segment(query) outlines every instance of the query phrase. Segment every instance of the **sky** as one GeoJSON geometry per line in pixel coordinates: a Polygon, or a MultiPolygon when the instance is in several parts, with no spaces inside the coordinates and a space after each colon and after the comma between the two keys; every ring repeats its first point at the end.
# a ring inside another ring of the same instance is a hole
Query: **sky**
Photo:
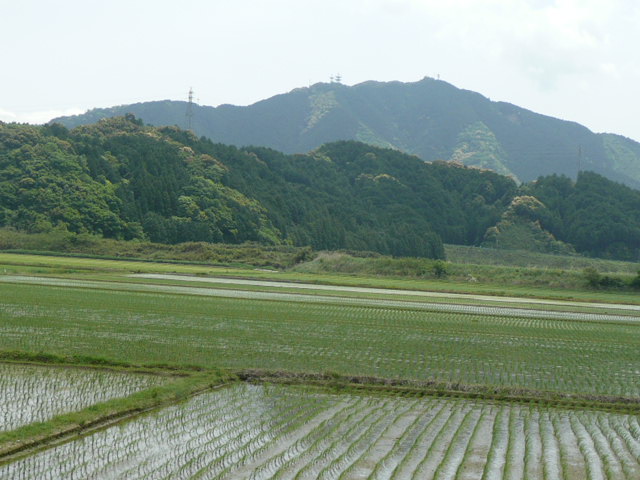
{"type": "Polygon", "coordinates": [[[155,100],[185,100],[192,86],[195,100],[202,105],[246,105],[300,87],[329,80],[332,75],[341,74],[343,84],[352,85],[368,80],[413,82],[427,76],[541,113],[583,124],[595,132],[613,132],[640,141],[640,3],[636,0],[183,0],[0,0],[0,121],[42,123],[61,115],[82,113],[88,109],[155,100]]]}

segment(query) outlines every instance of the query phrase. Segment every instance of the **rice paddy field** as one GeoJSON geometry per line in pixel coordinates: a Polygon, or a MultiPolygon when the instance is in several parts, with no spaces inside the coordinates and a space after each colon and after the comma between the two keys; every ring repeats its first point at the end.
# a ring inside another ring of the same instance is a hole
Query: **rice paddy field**
{"type": "Polygon", "coordinates": [[[56,415],[82,409],[94,404],[118,397],[125,397],[134,393],[163,383],[164,379],[158,376],[125,374],[116,372],[93,370],[84,370],[39,366],[4,364],[0,363],[0,432],[11,430],[21,426],[44,421],[56,415]]]}
{"type": "Polygon", "coordinates": [[[0,478],[25,479],[77,479],[94,478],[161,479],[219,478],[282,479],[400,478],[415,479],[515,479],[528,478],[578,480],[586,479],[633,480],[640,476],[640,425],[637,417],[610,413],[574,411],[478,401],[442,399],[414,399],[325,393],[298,387],[237,385],[212,393],[203,394],[189,401],[35,454],[0,467],[0,478]]]}
{"type": "Polygon", "coordinates": [[[640,397],[640,334],[640,317],[632,316],[574,313],[477,306],[462,306],[399,301],[198,288],[187,286],[146,285],[42,279],[42,285],[27,277],[7,277],[14,283],[0,282],[0,350],[86,355],[139,364],[163,363],[239,369],[256,368],[302,372],[336,372],[347,375],[370,376],[586,394],[640,397]]]}
{"type": "Polygon", "coordinates": [[[131,277],[122,272],[38,273],[26,266],[0,276],[0,357],[56,358],[63,365],[54,367],[0,363],[0,479],[168,478],[335,479],[389,478],[402,479],[639,479],[640,471],[640,307],[636,304],[583,303],[541,299],[498,299],[354,288],[296,286],[209,278],[131,277]],[[162,376],[132,373],[146,368],[198,376],[191,391],[148,408],[132,407],[127,415],[104,424],[93,422],[91,431],[75,424],[73,434],[40,438],[3,455],[3,438],[68,412],[91,412],[95,405],[114,398],[132,398],[166,383],[162,376]],[[217,368],[239,376],[224,387],[206,377],[217,368]],[[120,369],[72,368],[77,359],[94,359],[97,364],[124,366],[120,369]],[[333,386],[332,377],[349,384],[333,386]]]}

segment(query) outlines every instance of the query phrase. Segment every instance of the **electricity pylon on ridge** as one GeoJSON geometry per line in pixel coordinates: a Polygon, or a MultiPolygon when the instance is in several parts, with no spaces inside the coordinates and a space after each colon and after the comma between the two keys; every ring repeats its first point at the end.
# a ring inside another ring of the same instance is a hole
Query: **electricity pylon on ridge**
{"type": "Polygon", "coordinates": [[[192,87],[190,87],[188,95],[188,102],[186,114],[188,129],[190,131],[192,131],[192,120],[194,115],[193,106],[193,96],[194,92],[192,87]]]}

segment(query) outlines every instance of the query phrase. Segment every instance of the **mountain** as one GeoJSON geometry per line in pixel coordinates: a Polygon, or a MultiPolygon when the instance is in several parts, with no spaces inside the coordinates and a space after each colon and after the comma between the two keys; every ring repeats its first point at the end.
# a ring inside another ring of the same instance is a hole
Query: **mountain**
{"type": "Polygon", "coordinates": [[[576,253],[572,246],[558,240],[547,230],[548,226],[541,224],[548,218],[549,214],[547,207],[535,196],[516,196],[502,216],[500,222],[487,230],[482,246],[514,250],[521,249],[523,245],[527,245],[527,250],[545,253],[571,255],[576,253]]]}
{"type": "MultiPolygon", "coordinates": [[[[194,133],[217,142],[239,146],[265,146],[287,153],[305,153],[325,143],[341,140],[355,140],[416,155],[425,161],[444,160],[490,169],[523,182],[531,181],[541,176],[556,174],[576,178],[578,170],[588,170],[636,188],[640,188],[640,143],[618,135],[594,133],[579,124],[538,114],[508,103],[492,101],[477,93],[459,89],[443,81],[426,78],[417,82],[365,82],[351,87],[336,83],[319,83],[307,88],[301,88],[246,106],[221,105],[217,107],[193,106],[192,128],[194,133]]],[[[187,102],[165,100],[91,110],[82,115],[53,119],[69,128],[95,122],[100,119],[131,113],[148,124],[186,126],[187,102]]]]}
{"type": "Polygon", "coordinates": [[[149,127],[129,114],[69,130],[60,124],[39,126],[0,123],[0,225],[28,232],[70,231],[126,239],[147,239],[165,244],[192,241],[308,245],[316,249],[368,250],[399,256],[443,257],[442,242],[469,245],[493,245],[502,248],[530,248],[541,251],[570,252],[632,260],[640,260],[640,192],[591,172],[581,172],[576,182],[566,176],[550,175],[519,186],[509,177],[452,162],[426,162],[393,149],[381,148],[354,141],[340,141],[326,144],[307,154],[286,154],[264,147],[237,147],[219,144],[175,127],[149,127]]]}
{"type": "Polygon", "coordinates": [[[536,220],[556,238],[570,244],[581,253],[593,256],[601,256],[636,261],[640,261],[640,191],[613,182],[592,172],[580,172],[578,179],[574,182],[566,177],[554,175],[540,178],[536,181],[522,186],[521,191],[533,196],[542,202],[545,208],[537,213],[536,220]]]}

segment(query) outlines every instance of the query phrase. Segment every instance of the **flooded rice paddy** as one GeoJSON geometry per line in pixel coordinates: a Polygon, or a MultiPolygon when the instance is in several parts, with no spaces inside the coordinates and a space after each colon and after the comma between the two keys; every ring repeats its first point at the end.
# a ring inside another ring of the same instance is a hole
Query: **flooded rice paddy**
{"type": "Polygon", "coordinates": [[[0,432],[12,430],[31,423],[45,421],[56,415],[76,411],[94,404],[118,397],[124,397],[159,384],[165,381],[162,377],[97,370],[85,369],[7,364],[0,363],[0,432]]]}
{"type": "Polygon", "coordinates": [[[0,467],[0,478],[23,479],[161,479],[218,478],[241,479],[361,479],[365,478],[428,479],[561,479],[640,479],[640,424],[637,416],[588,411],[573,411],[533,406],[442,398],[420,399],[346,394],[338,395],[301,387],[238,385],[195,397],[188,401],[69,442],[0,467]]]}

